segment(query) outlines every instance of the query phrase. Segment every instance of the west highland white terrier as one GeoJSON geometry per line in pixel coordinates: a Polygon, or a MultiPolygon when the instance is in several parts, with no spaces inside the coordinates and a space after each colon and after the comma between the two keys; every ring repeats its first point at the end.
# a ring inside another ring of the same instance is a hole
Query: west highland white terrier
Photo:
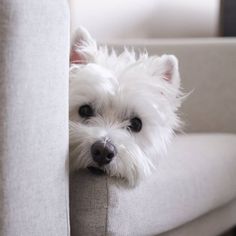
{"type": "Polygon", "coordinates": [[[110,176],[114,176],[125,180],[129,186],[134,186],[155,170],[157,159],[165,154],[175,131],[180,126],[180,120],[176,112],[181,103],[180,80],[177,58],[173,55],[149,56],[146,52],[137,54],[124,48],[124,53],[118,54],[104,46],[97,46],[96,42],[84,28],[78,28],[71,52],[71,59],[69,89],[69,100],[70,160],[70,166],[71,170],[87,168],[93,172],[103,172],[110,176]]]}

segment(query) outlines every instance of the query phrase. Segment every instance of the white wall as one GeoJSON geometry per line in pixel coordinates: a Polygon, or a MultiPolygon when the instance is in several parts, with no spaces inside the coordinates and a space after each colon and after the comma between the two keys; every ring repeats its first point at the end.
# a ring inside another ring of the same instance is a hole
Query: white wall
{"type": "Polygon", "coordinates": [[[135,0],[70,0],[71,7],[72,33],[78,25],[83,25],[98,39],[104,40],[115,38],[146,38],[150,37],[154,38],[185,37],[213,37],[218,35],[219,15],[219,4],[220,0],[135,0]]]}

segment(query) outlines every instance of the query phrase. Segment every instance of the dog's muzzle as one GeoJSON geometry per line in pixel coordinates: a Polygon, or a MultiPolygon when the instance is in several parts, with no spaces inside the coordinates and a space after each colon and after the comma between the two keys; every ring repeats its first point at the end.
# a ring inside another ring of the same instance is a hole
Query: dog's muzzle
{"type": "Polygon", "coordinates": [[[91,154],[93,159],[100,167],[105,165],[109,164],[116,155],[117,153],[116,147],[109,141],[107,140],[98,140],[100,141],[96,141],[91,147],[91,154]]]}

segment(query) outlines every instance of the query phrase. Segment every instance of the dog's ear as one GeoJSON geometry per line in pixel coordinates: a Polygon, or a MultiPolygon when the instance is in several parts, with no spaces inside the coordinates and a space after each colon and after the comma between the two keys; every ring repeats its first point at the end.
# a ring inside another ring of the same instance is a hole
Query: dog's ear
{"type": "Polygon", "coordinates": [[[97,51],[97,45],[95,40],[94,40],[86,29],[82,27],[80,27],[76,30],[75,34],[73,38],[70,55],[70,63],[75,64],[86,64],[94,61],[94,58],[97,51]]]}
{"type": "Polygon", "coordinates": [[[180,77],[179,72],[178,59],[173,55],[168,55],[164,54],[156,59],[154,75],[156,75],[171,85],[173,85],[175,89],[179,89],[180,83],[180,77]]]}

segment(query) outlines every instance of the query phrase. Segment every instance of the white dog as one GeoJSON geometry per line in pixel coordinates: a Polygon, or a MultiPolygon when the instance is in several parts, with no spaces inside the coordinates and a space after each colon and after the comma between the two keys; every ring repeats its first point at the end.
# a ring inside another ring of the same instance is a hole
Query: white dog
{"type": "Polygon", "coordinates": [[[155,56],[149,57],[146,53],[138,55],[125,49],[122,54],[117,55],[113,50],[109,51],[106,47],[98,47],[96,43],[85,29],[81,28],[77,31],[71,54],[69,106],[70,126],[70,166],[72,170],[87,168],[94,172],[104,172],[110,176],[115,176],[124,179],[130,186],[134,186],[143,178],[149,175],[155,168],[157,159],[165,154],[175,130],[179,127],[180,121],[176,112],[181,103],[180,80],[177,58],[172,55],[155,56]]]}

